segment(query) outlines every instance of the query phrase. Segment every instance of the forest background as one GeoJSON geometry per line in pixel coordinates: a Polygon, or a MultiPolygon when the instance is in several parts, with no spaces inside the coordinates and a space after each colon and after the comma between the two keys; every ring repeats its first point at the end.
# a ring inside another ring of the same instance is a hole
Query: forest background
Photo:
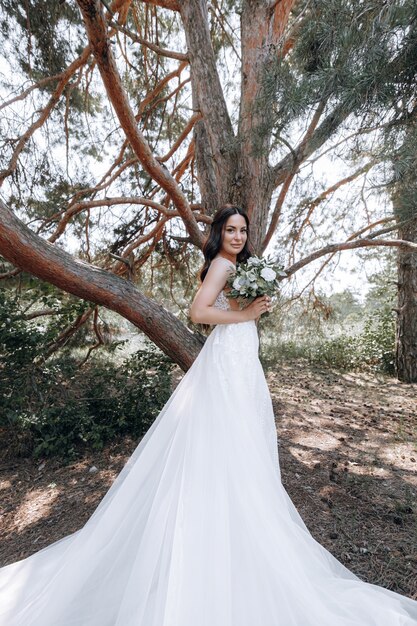
{"type": "Polygon", "coordinates": [[[175,363],[187,370],[201,347],[204,335],[189,322],[188,307],[196,287],[202,244],[214,211],[227,201],[244,207],[251,217],[253,248],[286,267],[279,307],[262,325],[264,363],[293,358],[357,369],[376,369],[409,383],[417,382],[417,212],[415,198],[416,139],[415,134],[416,2],[366,1],[191,1],[57,2],[2,2],[1,163],[0,252],[3,256],[1,278],[1,329],[2,421],[7,431],[40,453],[68,449],[79,440],[93,439],[97,445],[128,422],[135,434],[147,363],[169,366],[141,337],[147,337],[175,363]],[[56,421],[83,416],[68,438],[56,434],[56,421]],[[138,397],[122,406],[124,381],[134,374],[138,397]],[[111,411],[105,395],[109,393],[116,398],[111,411]]]}
{"type": "MultiPolygon", "coordinates": [[[[41,468],[45,459],[58,457],[67,464],[125,437],[141,438],[163,405],[180,374],[189,368],[205,340],[203,332],[189,321],[188,308],[198,284],[201,248],[215,210],[226,202],[243,206],[251,217],[253,246],[257,254],[266,254],[286,269],[277,308],[261,321],[262,359],[273,386],[276,374],[283,390],[289,376],[295,398],[308,372],[334,372],[343,387],[343,375],[363,376],[380,390],[395,384],[395,393],[411,399],[417,380],[417,217],[416,198],[417,132],[416,128],[417,4],[412,0],[163,0],[2,0],[0,18],[0,438],[3,461],[33,457],[41,468]]],[[[394,439],[411,460],[416,449],[415,412],[407,398],[394,439]]],[[[415,554],[399,588],[411,594],[410,581],[416,566],[415,554]]],[[[413,478],[403,483],[407,497],[400,503],[406,520],[413,478]]]]}

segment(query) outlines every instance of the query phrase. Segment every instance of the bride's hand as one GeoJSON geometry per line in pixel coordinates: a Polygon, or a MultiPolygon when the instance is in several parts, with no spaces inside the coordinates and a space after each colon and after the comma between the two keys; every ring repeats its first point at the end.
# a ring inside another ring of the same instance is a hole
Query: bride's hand
{"type": "Polygon", "coordinates": [[[271,298],[268,296],[262,296],[257,298],[249,305],[244,309],[244,311],[248,321],[250,320],[254,320],[258,318],[264,313],[269,311],[271,298]]]}

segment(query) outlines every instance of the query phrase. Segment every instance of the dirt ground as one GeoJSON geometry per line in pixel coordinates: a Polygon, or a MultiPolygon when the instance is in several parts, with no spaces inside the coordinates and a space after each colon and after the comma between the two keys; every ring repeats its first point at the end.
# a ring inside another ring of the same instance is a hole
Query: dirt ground
{"type": "MultiPolygon", "coordinates": [[[[363,579],[417,599],[417,385],[407,385],[390,378],[365,374],[341,373],[327,369],[314,369],[300,362],[281,366],[267,375],[274,404],[283,484],[314,537],[350,569],[363,579]]],[[[0,462],[0,566],[23,558],[81,527],[89,517],[138,443],[127,438],[108,445],[103,451],[89,453],[68,466],[56,460],[19,459],[0,462]]]]}

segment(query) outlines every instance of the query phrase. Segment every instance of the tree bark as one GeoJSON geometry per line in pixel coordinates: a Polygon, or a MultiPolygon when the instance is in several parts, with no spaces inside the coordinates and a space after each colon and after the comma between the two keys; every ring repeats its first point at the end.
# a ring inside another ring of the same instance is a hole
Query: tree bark
{"type": "Polygon", "coordinates": [[[178,0],[141,0],[142,2],[167,9],[175,11],[179,11],[179,2],[176,1],[178,0]]]}
{"type": "MultiPolygon", "coordinates": [[[[398,294],[396,340],[396,368],[398,380],[408,383],[417,383],[417,252],[408,251],[403,249],[399,249],[397,258],[398,276],[398,294]]],[[[417,208],[413,207],[416,219],[405,226],[399,228],[399,235],[401,239],[417,243],[417,208]]]]}
{"type": "Polygon", "coordinates": [[[239,176],[241,183],[240,191],[241,201],[251,219],[251,239],[255,251],[260,255],[265,234],[273,190],[271,171],[269,161],[273,123],[272,113],[275,94],[273,89],[268,89],[265,85],[274,81],[272,75],[278,59],[280,46],[294,0],[282,0],[278,2],[265,2],[265,0],[244,0],[242,8],[241,23],[242,60],[241,73],[241,98],[239,124],[240,166],[239,176]]]}
{"type": "Polygon", "coordinates": [[[283,0],[278,3],[265,2],[265,0],[244,0],[242,14],[242,72],[241,105],[239,123],[239,137],[235,137],[227,109],[216,66],[216,61],[209,33],[206,0],[184,0],[181,4],[180,11],[186,35],[193,91],[193,106],[202,113],[204,119],[195,126],[196,160],[202,203],[210,214],[222,204],[229,203],[238,204],[247,210],[252,222],[252,243],[256,252],[260,253],[262,241],[265,234],[272,193],[274,189],[268,162],[272,125],[271,117],[273,94],[264,95],[263,82],[271,64],[276,62],[280,40],[285,29],[294,0],[283,0]]]}
{"type": "Polygon", "coordinates": [[[76,296],[103,306],[118,313],[130,321],[148,336],[156,345],[185,371],[191,366],[202,345],[199,339],[172,314],[140,292],[131,282],[118,277],[102,269],[73,258],[71,255],[46,241],[34,233],[15,216],[0,199],[0,253],[9,261],[18,267],[76,296]]]}
{"type": "Polygon", "coordinates": [[[237,164],[237,145],[216,66],[216,61],[210,35],[206,0],[181,0],[180,11],[186,37],[193,95],[193,106],[201,112],[203,120],[197,123],[194,135],[196,144],[197,166],[202,202],[210,214],[225,202],[230,202],[235,180],[235,175],[237,164]]]}

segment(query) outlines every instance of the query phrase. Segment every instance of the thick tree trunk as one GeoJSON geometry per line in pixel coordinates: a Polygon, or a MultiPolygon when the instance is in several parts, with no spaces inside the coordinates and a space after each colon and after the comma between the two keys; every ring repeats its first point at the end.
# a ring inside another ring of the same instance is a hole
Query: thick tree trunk
{"type": "MultiPolygon", "coordinates": [[[[403,249],[399,249],[397,258],[398,274],[398,291],[396,353],[396,367],[398,379],[404,382],[411,383],[417,382],[417,252],[408,251],[403,249]]],[[[416,219],[404,227],[399,228],[399,238],[417,243],[417,215],[416,219]]],[[[417,213],[417,208],[413,211],[417,213]]]]}
{"type": "Polygon", "coordinates": [[[272,75],[280,53],[283,35],[294,0],[281,0],[281,2],[270,2],[263,0],[244,0],[242,5],[241,30],[242,65],[241,70],[241,101],[239,123],[240,167],[239,171],[241,183],[241,202],[251,218],[251,238],[255,250],[259,255],[262,250],[262,243],[265,236],[272,195],[274,189],[272,172],[269,163],[273,118],[274,90],[266,87],[274,81],[272,75]]]}
{"type": "Polygon", "coordinates": [[[207,0],[181,0],[180,11],[186,37],[193,95],[193,106],[199,110],[203,116],[203,120],[197,123],[194,133],[196,144],[197,166],[202,202],[210,214],[221,205],[230,201],[230,196],[235,180],[237,145],[216,66],[216,60],[211,41],[207,11],[207,0]]]}
{"type": "Polygon", "coordinates": [[[217,70],[209,32],[206,0],[183,0],[180,4],[180,11],[186,35],[193,91],[193,105],[203,114],[203,120],[196,125],[194,132],[197,166],[202,203],[210,213],[226,202],[240,205],[248,211],[252,222],[252,242],[256,252],[260,253],[262,241],[265,235],[272,194],[274,187],[268,161],[272,125],[271,120],[273,94],[266,95],[263,87],[265,75],[271,63],[276,61],[280,39],[284,31],[294,0],[283,0],[279,3],[262,0],[244,0],[242,15],[242,89],[238,139],[234,136],[217,70]]]}
{"type": "Polygon", "coordinates": [[[146,334],[156,345],[185,371],[190,367],[199,352],[202,344],[175,316],[137,290],[132,283],[102,269],[74,259],[71,255],[46,241],[34,233],[15,216],[0,199],[0,252],[5,258],[18,267],[76,296],[103,306],[118,313],[130,321],[146,334]]]}

